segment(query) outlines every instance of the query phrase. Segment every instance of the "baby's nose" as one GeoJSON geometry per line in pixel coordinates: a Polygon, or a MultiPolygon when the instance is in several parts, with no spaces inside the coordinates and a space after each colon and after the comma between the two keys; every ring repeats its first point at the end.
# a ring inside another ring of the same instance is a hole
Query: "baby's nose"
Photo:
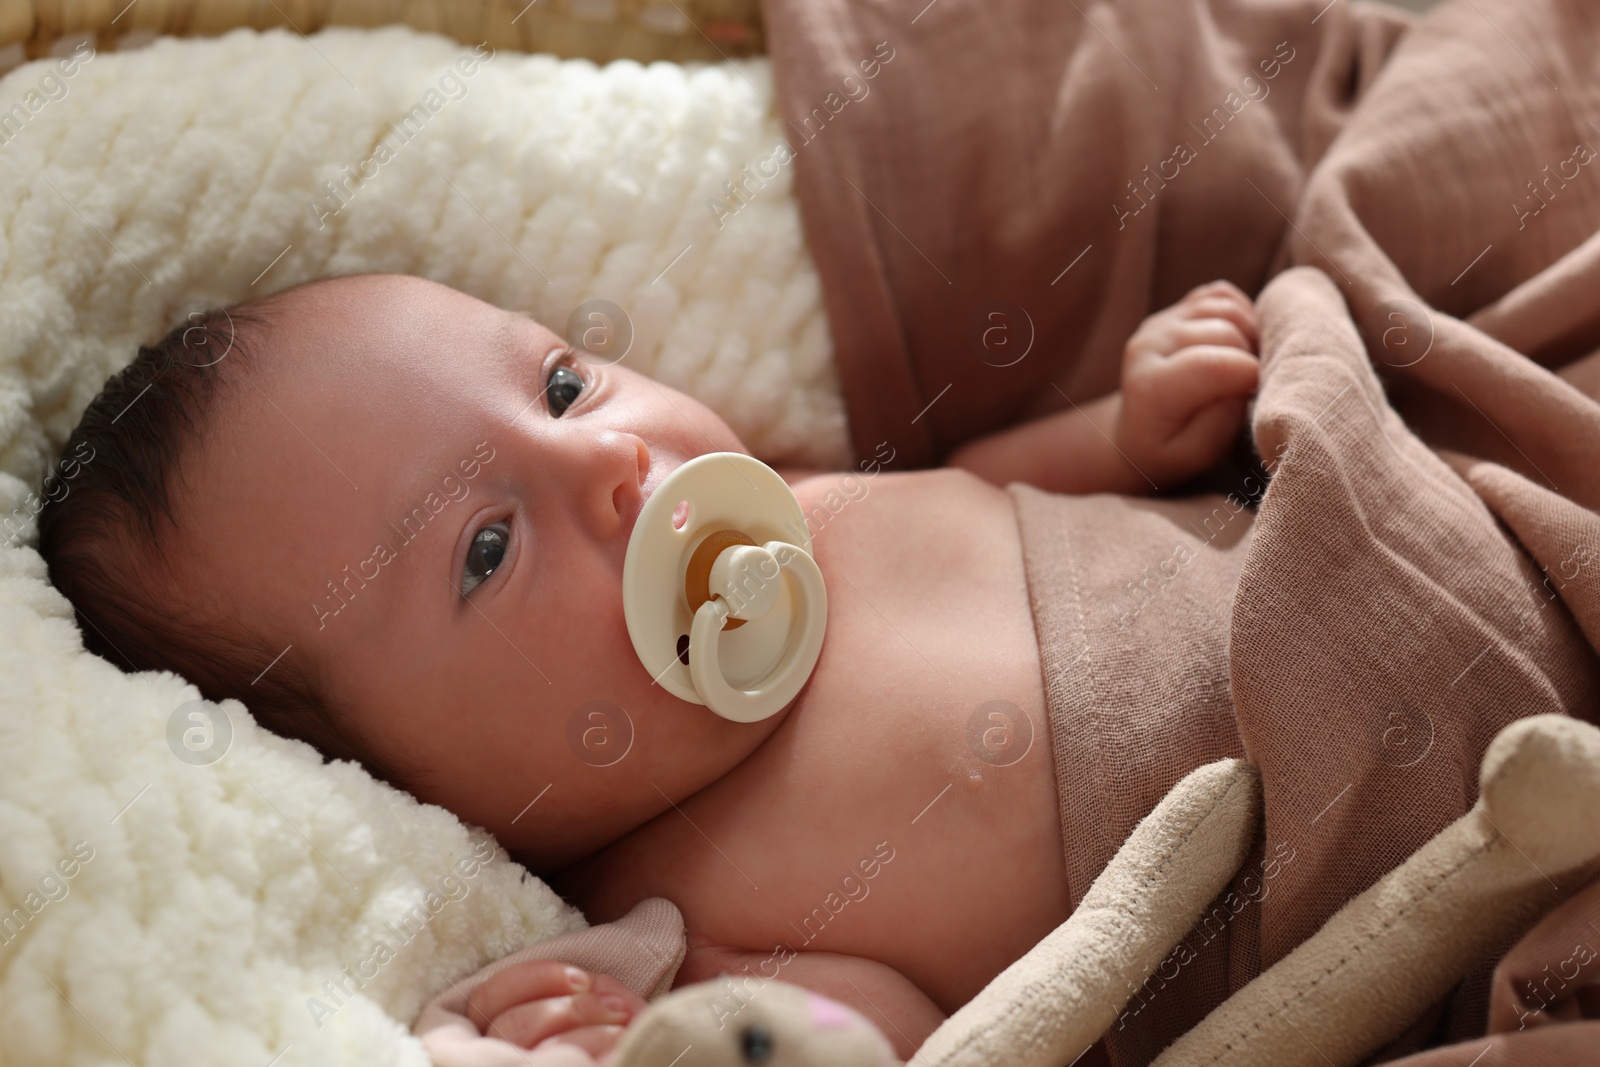
{"type": "Polygon", "coordinates": [[[621,478],[613,491],[613,506],[616,513],[623,521],[624,533],[630,534],[646,496],[643,490],[649,475],[651,464],[651,455],[649,447],[642,438],[629,434],[634,446],[632,453],[632,480],[621,478]]]}
{"type": "Polygon", "coordinates": [[[634,438],[637,456],[637,472],[638,484],[641,490],[647,481],[651,465],[651,453],[649,447],[643,439],[636,436],[634,438]]]}
{"type": "Polygon", "coordinates": [[[582,517],[596,538],[606,540],[629,535],[644,500],[642,488],[650,468],[651,456],[647,444],[635,434],[605,430],[586,443],[587,461],[577,465],[580,469],[577,490],[582,517]]]}

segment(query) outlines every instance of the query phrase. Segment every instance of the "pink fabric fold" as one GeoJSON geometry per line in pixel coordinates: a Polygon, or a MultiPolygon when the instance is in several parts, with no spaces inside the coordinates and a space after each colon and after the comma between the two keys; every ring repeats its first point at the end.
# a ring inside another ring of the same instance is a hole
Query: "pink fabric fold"
{"type": "Polygon", "coordinates": [[[929,465],[978,434],[1115,389],[1123,343],[1142,318],[1204,281],[1225,277],[1254,293],[1280,265],[1280,247],[1305,178],[1370,84],[1408,20],[1393,8],[1319,0],[1184,3],[1150,0],[1060,5],[1033,0],[945,0],[913,5],[885,0],[765,0],[771,55],[809,250],[819,269],[855,450],[866,457],[885,439],[912,465],[929,465]]]}
{"type": "MultiPolygon", "coordinates": [[[[1575,0],[1447,0],[1418,21],[1376,5],[1315,0],[1139,0],[1061,5],[1034,0],[766,0],[774,69],[810,251],[819,268],[857,452],[886,439],[912,464],[933,462],[976,434],[1113,390],[1123,343],[1143,316],[1218,276],[1261,295],[1263,382],[1249,422],[1258,465],[1271,473],[1226,603],[1226,678],[1240,744],[1261,771],[1267,812],[1259,860],[1279,859],[1270,887],[1228,925],[1175,980],[1140,991],[1147,1006],[1106,1044],[1114,1064],[1144,1064],[1187,1025],[1310,935],[1336,910],[1473,805],[1484,747],[1513,718],[1547,711],[1597,718],[1600,684],[1600,130],[1600,6],[1575,0]]],[[[1114,768],[1113,790],[1080,791],[1074,821],[1107,829],[1066,842],[1075,897],[1115,849],[1115,828],[1143,814],[1169,783],[1230,744],[1225,734],[1160,732],[1137,754],[1105,728],[1072,734],[1066,766],[1114,768]]],[[[1379,1054],[1385,1060],[1485,1034],[1494,959],[1379,1054]]],[[[1593,1023],[1578,1019],[1494,1039],[1481,1065],[1571,1062],[1594,1053],[1593,1023]]],[[[1093,693],[1061,681],[1059,711],[1081,724],[1161,724],[1122,687],[1093,693]]],[[[1135,537],[1122,555],[1080,502],[1072,519],[1111,589],[1138,578],[1152,546],[1135,537]]],[[[1087,657],[1155,655],[1161,618],[1147,615],[1147,648],[1091,648],[1087,657]]],[[[1040,550],[1027,560],[1031,572],[1055,564],[1040,550]]],[[[1458,1045],[1463,1064],[1488,1046],[1458,1045]]]]}

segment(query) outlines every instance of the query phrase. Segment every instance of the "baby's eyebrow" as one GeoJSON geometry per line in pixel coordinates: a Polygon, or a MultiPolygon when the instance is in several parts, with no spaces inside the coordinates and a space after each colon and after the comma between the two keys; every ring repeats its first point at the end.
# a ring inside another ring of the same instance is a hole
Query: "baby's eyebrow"
{"type": "MultiPolygon", "coordinates": [[[[519,333],[516,327],[517,318],[542,326],[530,312],[502,308],[508,314],[500,320],[498,332],[503,358],[513,360],[520,348],[519,333]]],[[[536,372],[550,352],[562,348],[570,347],[565,339],[557,335],[553,344],[546,346],[529,347],[530,361],[529,366],[536,372]]],[[[517,419],[543,400],[536,373],[530,377],[534,385],[530,392],[530,400],[517,414],[517,419]]]]}
{"type": "MultiPolygon", "coordinates": [[[[511,317],[501,320],[501,343],[502,355],[508,362],[514,359],[515,353],[517,332],[514,327],[515,320],[511,317]]],[[[525,413],[539,401],[538,390],[534,389],[529,401],[522,409],[517,412],[516,418],[520,419],[525,413]]],[[[531,315],[523,312],[512,311],[511,315],[520,317],[530,321],[534,321],[531,315]]]]}
{"type": "MultiPolygon", "coordinates": [[[[396,530],[393,519],[387,520],[388,529],[395,539],[391,541],[398,557],[419,556],[418,560],[406,564],[408,574],[401,581],[409,587],[408,599],[419,595],[434,579],[436,560],[431,558],[440,553],[447,555],[452,566],[458,539],[454,534],[470,515],[470,501],[465,498],[458,502],[452,499],[437,514],[423,520],[418,533],[409,540],[402,539],[411,529],[396,530]],[[440,538],[438,546],[431,552],[422,552],[413,544],[426,530],[426,526],[442,523],[450,533],[440,538]]],[[[501,357],[509,362],[514,360],[523,347],[517,319],[538,323],[530,313],[513,309],[499,309],[505,312],[494,329],[493,342],[501,357]]],[[[441,474],[423,475],[409,490],[415,499],[394,499],[393,509],[406,508],[399,521],[418,513],[416,504],[425,500],[429,492],[440,492],[444,477],[454,477],[460,482],[461,474],[453,467],[441,474]]],[[[464,598],[452,586],[452,596],[459,609],[464,598]]],[[[541,399],[536,388],[533,398],[518,417],[541,399]]],[[[430,516],[430,509],[423,505],[419,513],[424,517],[430,516]]],[[[473,455],[464,455],[461,462],[473,459],[473,455]]]]}
{"type": "Polygon", "coordinates": [[[500,320],[495,334],[500,353],[504,358],[512,359],[522,346],[521,339],[524,333],[520,323],[531,323],[539,326],[538,320],[529,312],[513,309],[503,309],[506,313],[500,320]]]}

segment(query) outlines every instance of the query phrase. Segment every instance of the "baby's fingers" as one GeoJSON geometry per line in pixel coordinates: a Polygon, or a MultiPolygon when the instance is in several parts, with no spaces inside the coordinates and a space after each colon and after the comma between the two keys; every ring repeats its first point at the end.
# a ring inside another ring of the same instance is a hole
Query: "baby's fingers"
{"type": "Polygon", "coordinates": [[[1218,400],[1247,396],[1254,392],[1259,380],[1260,364],[1256,357],[1245,351],[1230,346],[1198,345],[1179,350],[1175,354],[1145,368],[1142,373],[1124,383],[1127,392],[1148,391],[1152,408],[1171,420],[1184,423],[1193,412],[1218,400]]]}
{"type": "Polygon", "coordinates": [[[484,1031],[490,1021],[515,1005],[544,998],[562,997],[568,994],[586,992],[592,988],[592,979],[588,972],[551,958],[524,962],[504,969],[483,982],[468,998],[467,1015],[480,1031],[484,1031]]]}
{"type": "Polygon", "coordinates": [[[1222,318],[1234,323],[1249,340],[1248,348],[1254,350],[1258,342],[1258,317],[1253,301],[1237,286],[1223,280],[1200,285],[1189,292],[1175,307],[1186,317],[1213,317],[1222,318]]]}
{"type": "Polygon", "coordinates": [[[605,1063],[620,1042],[625,1028],[620,1025],[597,1025],[577,1028],[548,1038],[539,1044],[535,1049],[544,1050],[564,1046],[571,1046],[580,1049],[598,1063],[605,1063]]]}
{"type": "Polygon", "coordinates": [[[1242,346],[1251,351],[1259,350],[1259,324],[1254,305],[1247,300],[1211,297],[1198,301],[1192,308],[1192,318],[1196,320],[1211,319],[1225,320],[1239,330],[1245,342],[1242,346]]]}
{"type": "Polygon", "coordinates": [[[565,997],[547,998],[517,1005],[498,1015],[486,1030],[486,1036],[497,1037],[524,1048],[531,1048],[550,1038],[590,1028],[618,1025],[626,1021],[629,1016],[625,1009],[615,1009],[602,1002],[598,996],[585,993],[565,997]]]}
{"type": "Polygon", "coordinates": [[[1208,316],[1180,320],[1172,325],[1165,351],[1176,356],[1182,349],[1205,345],[1232,347],[1252,353],[1256,350],[1253,335],[1247,334],[1235,320],[1220,316],[1208,316]]]}
{"type": "Polygon", "coordinates": [[[1202,322],[1208,318],[1217,318],[1233,324],[1245,341],[1243,349],[1257,350],[1261,341],[1261,323],[1256,315],[1256,306],[1249,301],[1237,301],[1219,296],[1209,296],[1184,307],[1184,318],[1190,322],[1202,322]]]}

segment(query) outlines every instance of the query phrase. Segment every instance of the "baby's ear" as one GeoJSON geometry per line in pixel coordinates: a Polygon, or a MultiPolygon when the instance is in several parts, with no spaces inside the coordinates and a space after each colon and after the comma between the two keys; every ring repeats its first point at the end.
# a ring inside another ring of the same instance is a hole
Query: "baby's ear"
{"type": "Polygon", "coordinates": [[[727,976],[685,987],[655,1002],[628,1027],[609,1067],[650,1067],[671,1062],[692,1045],[706,1067],[743,1067],[750,1064],[771,1067],[898,1067],[889,1041],[866,1019],[848,1007],[788,983],[746,976],[727,976]]]}

